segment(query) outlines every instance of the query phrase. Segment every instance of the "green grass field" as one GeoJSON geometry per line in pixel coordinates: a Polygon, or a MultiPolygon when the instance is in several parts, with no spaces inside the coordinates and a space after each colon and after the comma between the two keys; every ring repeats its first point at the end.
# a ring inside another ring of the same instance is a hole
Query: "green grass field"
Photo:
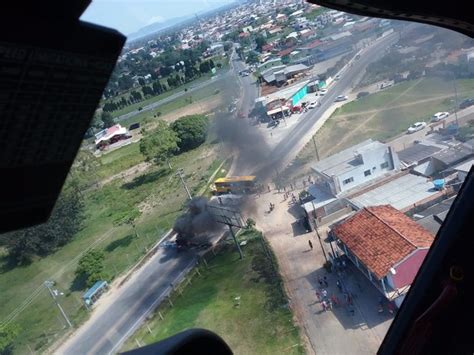
{"type": "Polygon", "coordinates": [[[201,101],[208,99],[213,96],[221,95],[224,89],[225,83],[221,81],[213,85],[209,85],[190,93],[188,93],[168,103],[162,105],[152,110],[138,113],[137,115],[119,122],[121,125],[126,126],[137,122],[152,121],[160,118],[161,115],[164,115],[189,105],[199,105],[201,101]],[[161,113],[156,117],[154,116],[158,113],[161,113]]]}
{"type": "Polygon", "coordinates": [[[136,348],[136,339],[142,344],[149,344],[163,339],[183,330],[196,327],[208,329],[217,333],[229,344],[235,354],[300,354],[304,352],[298,330],[293,323],[291,313],[287,306],[287,300],[281,287],[281,280],[273,268],[271,262],[264,252],[256,232],[247,232],[240,235],[239,239],[250,239],[249,243],[243,247],[244,259],[240,260],[234,246],[230,244],[208,263],[208,268],[201,267],[201,276],[196,275],[191,284],[185,288],[181,296],[176,294],[173,299],[174,308],[170,308],[163,305],[160,311],[164,316],[164,320],[160,319],[156,313],[148,323],[151,333],[144,326],[131,338],[122,350],[136,348]],[[240,297],[240,305],[236,306],[235,297],[240,297]]]}
{"type": "MultiPolygon", "coordinates": [[[[88,315],[81,306],[80,297],[83,291],[75,277],[74,272],[81,253],[92,247],[104,250],[106,254],[105,269],[112,279],[130,268],[145,252],[146,248],[153,244],[172,226],[186,199],[186,195],[178,179],[166,169],[155,166],[128,182],[115,180],[99,189],[85,192],[86,216],[83,229],[76,235],[72,242],[66,245],[50,256],[35,261],[29,265],[11,268],[6,255],[0,253],[0,320],[4,321],[15,315],[13,321],[21,326],[22,331],[15,346],[15,353],[29,353],[28,345],[33,351],[42,351],[56,339],[64,333],[64,322],[46,290],[42,285],[45,280],[54,280],[57,284],[57,288],[65,294],[59,300],[74,324],[78,324],[88,315]],[[117,224],[118,220],[133,214],[139,210],[141,214],[137,221],[138,238],[133,238],[134,232],[130,226],[117,224]]],[[[201,190],[222,161],[217,158],[212,144],[207,143],[197,149],[181,154],[173,159],[174,168],[184,168],[186,181],[193,191],[201,190]]],[[[136,149],[137,144],[133,144],[103,156],[102,174],[109,174],[124,167],[116,168],[114,164],[132,164],[142,159],[136,149]]]]}
{"type": "MultiPolygon", "coordinates": [[[[369,138],[385,141],[405,131],[413,122],[424,121],[428,122],[433,114],[440,111],[452,111],[455,107],[453,82],[435,78],[422,78],[422,79],[405,82],[355,101],[346,104],[336,111],[315,136],[320,156],[325,157],[369,138]]],[[[465,98],[474,96],[474,80],[465,79],[456,81],[459,102],[465,98]]],[[[306,161],[313,159],[313,148],[312,143],[307,145],[299,155],[299,160],[306,161]]]]}

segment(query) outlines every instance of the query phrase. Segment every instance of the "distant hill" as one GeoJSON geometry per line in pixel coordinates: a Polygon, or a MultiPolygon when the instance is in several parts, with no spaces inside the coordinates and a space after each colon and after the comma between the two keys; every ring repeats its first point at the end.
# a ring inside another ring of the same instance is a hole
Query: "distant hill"
{"type": "Polygon", "coordinates": [[[189,15],[187,16],[177,17],[166,20],[162,22],[156,22],[142,28],[135,32],[128,35],[127,37],[127,41],[130,41],[141,38],[167,28],[175,25],[185,21],[193,17],[193,15],[189,15]]]}

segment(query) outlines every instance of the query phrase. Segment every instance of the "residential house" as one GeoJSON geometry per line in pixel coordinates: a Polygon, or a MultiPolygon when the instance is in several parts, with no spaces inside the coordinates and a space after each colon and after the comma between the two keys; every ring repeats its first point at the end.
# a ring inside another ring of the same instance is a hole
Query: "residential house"
{"type": "Polygon", "coordinates": [[[276,26],[272,28],[267,31],[270,36],[272,36],[282,31],[282,28],[280,26],[276,26]]]}
{"type": "Polygon", "coordinates": [[[284,14],[283,14],[279,13],[281,14],[277,14],[276,18],[275,18],[277,22],[286,22],[287,20],[287,16],[284,14]]]}
{"type": "Polygon", "coordinates": [[[400,165],[398,157],[394,150],[389,145],[370,139],[365,141],[319,161],[311,166],[313,172],[319,185],[324,187],[327,192],[336,196],[349,190],[366,183],[389,172],[398,170],[400,165]]]}
{"type": "Polygon", "coordinates": [[[425,209],[414,214],[413,217],[417,223],[436,236],[448,213],[456,197],[457,196],[453,196],[429,207],[425,209]]]}
{"type": "Polygon", "coordinates": [[[209,52],[213,55],[220,55],[224,54],[224,45],[221,43],[212,43],[209,48],[209,52]]]}
{"type": "Polygon", "coordinates": [[[419,165],[429,161],[432,155],[440,151],[442,148],[432,145],[428,145],[420,143],[419,144],[415,144],[409,147],[397,152],[399,159],[403,166],[407,167],[419,165]]]}
{"type": "Polygon", "coordinates": [[[263,74],[264,71],[270,68],[278,66],[282,66],[282,62],[280,58],[276,58],[268,60],[267,61],[257,67],[257,72],[263,74]]]}
{"type": "Polygon", "coordinates": [[[381,293],[385,298],[400,306],[426,256],[433,241],[433,235],[401,212],[389,205],[363,208],[350,217],[332,226],[330,232],[331,239],[335,241],[337,248],[337,254],[344,253],[352,262],[371,282],[381,293]]]}
{"type": "Polygon", "coordinates": [[[470,160],[464,162],[452,168],[456,173],[457,171],[457,177],[460,182],[463,182],[467,176],[467,175],[472,168],[472,167],[474,164],[474,159],[470,159],[470,160]]]}

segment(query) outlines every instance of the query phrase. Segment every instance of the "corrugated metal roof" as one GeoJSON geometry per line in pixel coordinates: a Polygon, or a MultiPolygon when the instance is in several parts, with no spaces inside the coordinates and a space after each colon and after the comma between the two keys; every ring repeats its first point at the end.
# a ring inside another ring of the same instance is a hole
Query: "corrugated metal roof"
{"type": "Polygon", "coordinates": [[[418,144],[412,146],[397,152],[397,154],[400,160],[408,164],[419,162],[430,157],[435,153],[441,150],[441,148],[430,145],[418,144]]]}
{"type": "Polygon", "coordinates": [[[383,205],[389,204],[395,208],[402,210],[430,197],[438,193],[434,188],[433,183],[427,178],[411,174],[407,174],[355,197],[350,200],[359,207],[383,205]]]}

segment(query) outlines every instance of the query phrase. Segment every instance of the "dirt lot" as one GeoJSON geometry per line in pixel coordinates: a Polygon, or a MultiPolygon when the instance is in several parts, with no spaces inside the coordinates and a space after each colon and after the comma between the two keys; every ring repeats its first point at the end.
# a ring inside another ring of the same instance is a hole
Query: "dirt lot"
{"type": "Polygon", "coordinates": [[[207,113],[214,110],[222,104],[221,96],[214,96],[209,99],[195,102],[194,104],[186,106],[164,115],[160,116],[160,118],[168,122],[172,122],[180,117],[188,115],[199,114],[207,113]]]}

